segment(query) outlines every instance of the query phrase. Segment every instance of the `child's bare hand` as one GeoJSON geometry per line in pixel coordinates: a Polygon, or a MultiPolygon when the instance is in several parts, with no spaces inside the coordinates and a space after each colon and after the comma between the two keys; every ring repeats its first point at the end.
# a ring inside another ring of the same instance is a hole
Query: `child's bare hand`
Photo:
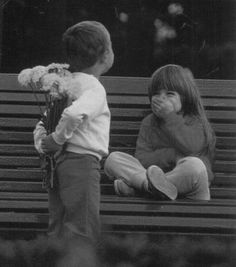
{"type": "Polygon", "coordinates": [[[163,118],[170,113],[174,111],[174,107],[172,103],[167,99],[160,99],[159,97],[155,97],[155,95],[152,99],[152,103],[151,105],[153,113],[158,117],[163,118]]]}
{"type": "Polygon", "coordinates": [[[152,97],[152,102],[151,104],[153,113],[158,117],[163,118],[170,113],[174,111],[176,113],[180,111],[182,107],[180,97],[178,93],[174,91],[170,91],[166,92],[162,92],[160,95],[156,95],[152,97]]]}
{"type": "Polygon", "coordinates": [[[41,147],[44,153],[54,153],[62,148],[62,146],[56,143],[51,135],[50,135],[46,136],[46,137],[42,139],[41,147]]]}

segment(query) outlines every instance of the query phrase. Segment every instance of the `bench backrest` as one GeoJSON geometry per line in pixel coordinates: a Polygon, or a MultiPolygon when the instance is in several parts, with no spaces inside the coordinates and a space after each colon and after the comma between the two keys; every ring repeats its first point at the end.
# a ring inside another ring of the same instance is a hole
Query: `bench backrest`
{"type": "MultiPolygon", "coordinates": [[[[42,173],[39,167],[40,165],[39,159],[33,145],[33,138],[32,131],[40,115],[36,100],[33,95],[30,89],[20,87],[18,83],[16,74],[0,74],[0,99],[1,103],[0,108],[0,193],[6,193],[14,191],[25,193],[29,192],[42,193],[41,182],[42,173]]],[[[215,175],[211,190],[213,198],[236,198],[236,81],[226,80],[196,80],[199,88],[208,117],[216,133],[217,141],[216,160],[213,168],[215,175]]],[[[150,112],[149,100],[147,96],[147,86],[150,78],[128,77],[113,77],[105,76],[100,79],[107,91],[109,107],[110,107],[112,116],[110,140],[110,151],[123,151],[133,154],[135,149],[136,141],[141,120],[150,112]]],[[[104,176],[102,180],[103,191],[105,194],[110,192],[111,185],[104,176]]],[[[43,105],[43,98],[38,98],[42,100],[41,104],[43,105]]]]}

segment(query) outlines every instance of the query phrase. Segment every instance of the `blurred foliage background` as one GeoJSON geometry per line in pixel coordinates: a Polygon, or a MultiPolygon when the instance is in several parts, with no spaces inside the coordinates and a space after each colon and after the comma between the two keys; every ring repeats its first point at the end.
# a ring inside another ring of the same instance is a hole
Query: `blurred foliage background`
{"type": "Polygon", "coordinates": [[[114,0],[0,0],[0,72],[11,73],[17,73],[23,68],[39,65],[46,65],[52,62],[64,62],[65,58],[61,44],[61,36],[68,27],[82,20],[97,20],[103,23],[110,31],[115,55],[115,62],[113,67],[106,75],[125,76],[150,76],[153,71],[160,66],[169,63],[179,64],[191,69],[196,78],[213,79],[236,79],[236,0],[230,0],[114,0]]]}

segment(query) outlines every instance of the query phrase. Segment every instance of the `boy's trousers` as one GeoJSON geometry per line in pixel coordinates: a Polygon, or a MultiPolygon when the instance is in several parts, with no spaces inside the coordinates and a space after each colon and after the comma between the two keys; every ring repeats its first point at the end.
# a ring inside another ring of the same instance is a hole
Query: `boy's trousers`
{"type": "Polygon", "coordinates": [[[85,155],[69,152],[64,152],[57,161],[54,187],[49,190],[49,225],[48,234],[51,236],[66,238],[72,238],[77,237],[88,241],[97,242],[100,232],[100,220],[99,216],[100,206],[100,163],[98,159],[91,155],[85,155]]]}

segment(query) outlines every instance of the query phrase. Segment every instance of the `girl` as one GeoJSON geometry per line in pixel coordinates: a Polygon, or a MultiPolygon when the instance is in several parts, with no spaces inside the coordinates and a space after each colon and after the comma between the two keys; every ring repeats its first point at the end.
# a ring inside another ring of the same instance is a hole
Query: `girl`
{"type": "Polygon", "coordinates": [[[215,136],[207,119],[205,113],[198,89],[196,85],[192,74],[189,70],[177,65],[166,65],[155,71],[152,75],[148,93],[151,104],[152,114],[148,115],[142,122],[137,142],[136,148],[135,157],[121,152],[114,152],[110,154],[106,161],[104,166],[105,172],[114,182],[115,191],[118,195],[131,196],[139,194],[151,196],[160,199],[169,199],[173,200],[179,197],[191,199],[206,200],[210,199],[209,185],[213,178],[211,168],[214,154],[215,142],[215,136]]]}

